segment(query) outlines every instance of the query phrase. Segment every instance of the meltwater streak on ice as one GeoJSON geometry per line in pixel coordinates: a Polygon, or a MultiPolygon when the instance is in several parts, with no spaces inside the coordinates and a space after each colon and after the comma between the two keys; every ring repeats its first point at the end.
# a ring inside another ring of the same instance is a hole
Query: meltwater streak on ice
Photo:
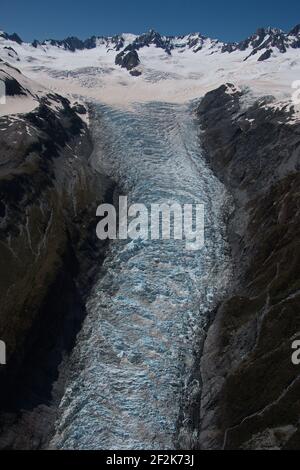
{"type": "Polygon", "coordinates": [[[199,134],[190,105],[175,105],[160,103],[138,104],[130,111],[101,106],[95,108],[94,127],[95,147],[93,163],[116,180],[123,195],[128,195],[129,201],[147,204],[175,201],[181,203],[205,203],[205,247],[199,251],[186,251],[185,241],[115,241],[111,243],[107,256],[87,305],[88,313],[71,359],[68,385],[60,407],[60,414],[52,447],[73,449],[173,449],[180,410],[180,402],[190,375],[194,359],[195,347],[207,318],[207,313],[226,286],[228,262],[222,214],[226,197],[223,187],[207,167],[199,149],[199,134]]]}

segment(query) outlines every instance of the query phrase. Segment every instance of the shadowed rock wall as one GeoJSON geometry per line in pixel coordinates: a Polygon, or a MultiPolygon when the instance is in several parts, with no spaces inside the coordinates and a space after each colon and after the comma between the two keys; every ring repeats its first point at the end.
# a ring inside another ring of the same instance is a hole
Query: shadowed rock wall
{"type": "Polygon", "coordinates": [[[94,275],[102,261],[105,247],[96,237],[96,207],[109,196],[110,182],[92,170],[89,164],[89,157],[93,147],[88,128],[67,100],[57,95],[50,95],[40,99],[40,106],[30,114],[4,117],[0,119],[0,336],[7,344],[7,365],[0,368],[1,427],[0,448],[38,448],[43,445],[55,417],[51,405],[60,392],[52,388],[58,376],[58,368],[64,356],[71,350],[85,314],[85,298],[93,283],[94,275]]]}
{"type": "Polygon", "coordinates": [[[228,230],[235,265],[234,278],[231,295],[222,302],[217,311],[207,336],[201,363],[202,382],[200,447],[206,449],[289,449],[300,448],[299,418],[300,414],[300,386],[299,367],[291,364],[292,341],[300,335],[300,217],[299,204],[300,182],[300,124],[293,121],[293,108],[279,108],[273,105],[271,97],[261,99],[251,105],[244,104],[246,96],[232,85],[227,84],[207,94],[200,103],[197,112],[201,125],[207,159],[221,181],[227,186],[234,198],[235,210],[229,221],[228,230]]]}

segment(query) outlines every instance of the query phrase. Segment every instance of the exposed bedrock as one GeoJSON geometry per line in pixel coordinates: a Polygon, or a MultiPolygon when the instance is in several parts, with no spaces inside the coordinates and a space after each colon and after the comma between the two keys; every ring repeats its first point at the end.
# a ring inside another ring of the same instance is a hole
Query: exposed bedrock
{"type": "Polygon", "coordinates": [[[4,117],[0,119],[0,294],[0,337],[7,345],[7,366],[1,366],[0,373],[1,387],[0,448],[38,448],[43,445],[55,417],[51,405],[55,399],[59,399],[59,391],[52,387],[58,376],[58,367],[63,357],[72,349],[74,340],[85,314],[84,300],[92,282],[94,274],[102,261],[104,248],[95,237],[95,221],[96,206],[109,195],[109,183],[91,169],[88,160],[92,150],[92,143],[87,126],[71,107],[67,100],[57,95],[49,95],[40,100],[40,106],[30,114],[4,117]]]}
{"type": "Polygon", "coordinates": [[[130,71],[139,65],[140,61],[138,54],[135,50],[131,50],[127,52],[123,51],[119,53],[116,57],[115,62],[116,65],[120,65],[122,68],[126,68],[129,72],[130,71]]]}
{"type": "Polygon", "coordinates": [[[281,108],[272,104],[272,98],[264,98],[247,107],[244,94],[228,83],[207,94],[198,106],[198,114],[203,132],[203,141],[209,163],[217,175],[234,197],[235,211],[230,220],[228,228],[235,268],[232,292],[219,307],[206,339],[201,365],[202,382],[200,447],[204,449],[294,449],[300,447],[299,419],[300,415],[300,384],[299,367],[291,364],[292,343],[300,334],[300,243],[299,238],[300,222],[299,199],[300,177],[300,124],[293,121],[293,109],[281,108]]]}

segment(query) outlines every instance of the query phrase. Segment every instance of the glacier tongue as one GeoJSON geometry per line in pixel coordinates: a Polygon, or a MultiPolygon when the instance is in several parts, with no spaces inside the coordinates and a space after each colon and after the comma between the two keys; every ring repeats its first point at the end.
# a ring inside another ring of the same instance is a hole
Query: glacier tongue
{"type": "Polygon", "coordinates": [[[230,272],[230,260],[227,248],[223,215],[229,201],[223,186],[210,171],[201,152],[199,132],[194,118],[192,105],[177,105],[153,102],[146,104],[137,104],[130,110],[118,109],[103,105],[94,106],[94,133],[95,145],[93,163],[117,182],[121,194],[128,195],[129,201],[147,204],[175,201],[182,203],[205,203],[205,247],[198,251],[187,251],[184,241],[171,240],[167,241],[112,241],[106,259],[99,273],[98,280],[87,303],[87,315],[72,355],[67,366],[69,371],[66,390],[60,406],[55,435],[50,447],[68,449],[174,449],[179,427],[183,430],[188,417],[183,415],[180,423],[181,403],[190,395],[189,387],[196,389],[199,385],[191,376],[199,340],[203,335],[210,311],[226,288],[230,272]]]}

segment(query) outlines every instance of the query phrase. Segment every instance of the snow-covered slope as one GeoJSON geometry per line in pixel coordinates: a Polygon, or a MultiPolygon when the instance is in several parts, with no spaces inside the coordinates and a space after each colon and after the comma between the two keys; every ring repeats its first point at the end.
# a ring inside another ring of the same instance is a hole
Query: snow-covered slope
{"type": "Polygon", "coordinates": [[[39,99],[47,94],[47,91],[45,87],[39,85],[39,84],[23,75],[20,70],[12,66],[8,62],[1,61],[0,64],[1,99],[0,112],[0,116],[11,114],[26,113],[31,111],[39,105],[39,99]]]}
{"type": "Polygon", "coordinates": [[[226,82],[232,82],[241,87],[249,87],[255,95],[273,94],[281,100],[289,100],[293,92],[292,82],[300,78],[300,26],[298,25],[287,34],[275,28],[259,29],[256,33],[240,43],[225,44],[217,40],[207,38],[198,33],[181,36],[163,36],[152,30],[139,36],[127,34],[110,37],[92,37],[83,41],[75,37],[59,40],[35,41],[31,44],[24,42],[15,34],[0,33],[0,58],[20,68],[25,75],[34,79],[54,91],[68,95],[80,96],[102,102],[117,104],[157,100],[173,102],[183,102],[196,98],[226,82]]]}

